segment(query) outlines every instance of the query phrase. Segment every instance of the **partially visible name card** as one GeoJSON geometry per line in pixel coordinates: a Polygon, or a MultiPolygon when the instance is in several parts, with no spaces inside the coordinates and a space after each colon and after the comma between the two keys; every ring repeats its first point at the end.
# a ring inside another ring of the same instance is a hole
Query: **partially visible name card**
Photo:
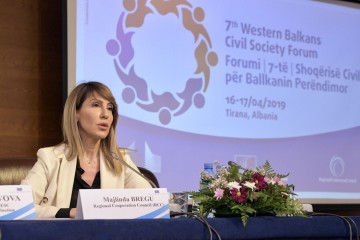
{"type": "Polygon", "coordinates": [[[35,207],[32,192],[31,186],[27,185],[2,185],[0,188],[0,220],[12,220],[31,219],[35,219],[37,216],[35,211],[35,207]]]}
{"type": "Polygon", "coordinates": [[[80,189],[79,191],[77,205],[77,212],[76,219],[142,219],[165,218],[170,218],[169,205],[169,196],[166,188],[155,188],[151,189],[80,189]]]}

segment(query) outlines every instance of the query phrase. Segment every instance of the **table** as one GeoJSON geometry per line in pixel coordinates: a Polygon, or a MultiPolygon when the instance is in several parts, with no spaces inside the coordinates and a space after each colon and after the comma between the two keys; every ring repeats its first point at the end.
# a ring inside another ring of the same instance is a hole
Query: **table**
{"type": "MultiPolygon", "coordinates": [[[[28,220],[0,221],[1,236],[0,240],[25,240],[34,239],[38,240],[61,239],[84,239],[88,240],[95,239],[119,239],[136,240],[141,239],[154,240],[169,239],[173,240],[184,239],[188,240],[197,239],[210,239],[208,229],[203,223],[195,218],[184,218],[158,219],[111,220],[28,220]]],[[[332,216],[314,216],[310,218],[292,217],[281,217],[264,216],[260,217],[251,217],[246,227],[243,226],[239,218],[208,218],[207,220],[219,233],[222,240],[243,239],[288,239],[292,238],[303,239],[349,239],[349,227],[346,221],[340,217],[332,216]]],[[[355,216],[351,218],[357,226],[360,226],[360,216],[355,216]]],[[[354,239],[356,236],[356,227],[352,224],[352,232],[354,239]]],[[[218,239],[214,234],[212,239],[218,239]]]]}

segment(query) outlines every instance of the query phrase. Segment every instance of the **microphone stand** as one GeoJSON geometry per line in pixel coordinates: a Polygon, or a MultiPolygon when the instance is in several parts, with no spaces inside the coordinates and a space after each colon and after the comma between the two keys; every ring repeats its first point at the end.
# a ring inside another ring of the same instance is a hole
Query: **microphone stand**
{"type": "Polygon", "coordinates": [[[140,172],[131,166],[125,161],[121,158],[115,153],[112,153],[113,158],[119,161],[124,165],[129,168],[134,172],[144,179],[150,184],[152,188],[157,188],[156,184],[145,176],[140,172]]]}

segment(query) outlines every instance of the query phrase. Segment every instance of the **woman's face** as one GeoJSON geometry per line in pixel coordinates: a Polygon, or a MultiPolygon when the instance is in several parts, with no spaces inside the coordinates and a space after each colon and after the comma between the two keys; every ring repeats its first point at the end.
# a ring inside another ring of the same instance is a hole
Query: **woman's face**
{"type": "Polygon", "coordinates": [[[92,140],[97,141],[106,138],[108,134],[112,124],[113,120],[113,113],[112,115],[113,106],[110,102],[105,99],[95,92],[94,92],[84,101],[81,107],[77,112],[76,116],[80,135],[83,141],[92,140]]]}

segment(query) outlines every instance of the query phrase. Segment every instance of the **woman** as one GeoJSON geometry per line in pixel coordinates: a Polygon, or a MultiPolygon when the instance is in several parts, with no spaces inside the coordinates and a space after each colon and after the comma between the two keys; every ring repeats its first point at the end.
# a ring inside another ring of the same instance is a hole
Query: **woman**
{"type": "Polygon", "coordinates": [[[22,183],[32,186],[38,217],[43,218],[74,218],[76,214],[76,206],[79,189],[116,188],[150,188],[151,186],[146,180],[132,170],[121,163],[122,160],[126,161],[129,165],[137,170],[135,165],[125,151],[118,148],[115,135],[118,116],[118,109],[114,98],[109,88],[98,82],[87,82],[79,85],[71,92],[65,104],[63,116],[63,142],[56,146],[39,149],[37,153],[37,161],[22,183]]]}

